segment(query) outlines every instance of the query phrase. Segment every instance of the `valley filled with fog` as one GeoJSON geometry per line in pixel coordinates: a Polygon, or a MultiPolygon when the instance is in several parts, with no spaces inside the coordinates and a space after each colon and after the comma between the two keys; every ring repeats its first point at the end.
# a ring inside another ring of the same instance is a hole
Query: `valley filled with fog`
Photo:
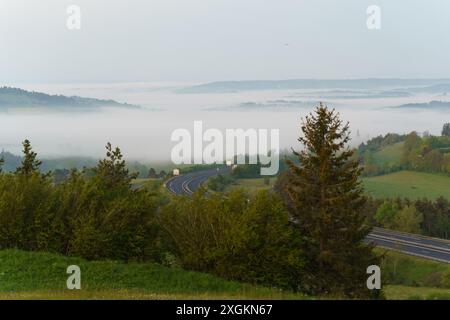
{"type": "Polygon", "coordinates": [[[444,122],[448,122],[450,117],[450,98],[445,91],[449,85],[431,82],[421,86],[409,84],[366,88],[322,88],[249,88],[226,90],[184,90],[192,86],[188,83],[136,83],[47,85],[15,84],[10,86],[43,93],[111,100],[141,106],[135,109],[119,108],[98,108],[89,111],[65,109],[44,110],[39,108],[0,108],[0,148],[19,155],[22,141],[29,138],[40,156],[49,158],[71,156],[101,157],[104,153],[104,145],[109,141],[114,145],[120,146],[127,158],[147,162],[162,162],[170,160],[170,152],[175,143],[170,141],[171,133],[177,128],[185,128],[192,132],[195,119],[203,121],[204,130],[208,128],[227,129],[248,128],[280,129],[280,149],[296,148],[300,119],[309,113],[319,101],[337,109],[345,120],[350,122],[354,145],[377,135],[390,132],[407,133],[414,130],[420,133],[427,131],[438,136],[444,122]]]}

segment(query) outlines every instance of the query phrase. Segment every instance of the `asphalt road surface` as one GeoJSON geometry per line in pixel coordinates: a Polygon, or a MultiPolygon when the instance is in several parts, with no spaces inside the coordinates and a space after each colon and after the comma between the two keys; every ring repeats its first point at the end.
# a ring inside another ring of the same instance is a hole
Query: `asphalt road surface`
{"type": "Polygon", "coordinates": [[[167,181],[165,185],[168,190],[172,193],[178,195],[186,195],[190,196],[196,189],[210,177],[219,174],[228,172],[231,169],[222,167],[220,168],[215,168],[206,170],[198,171],[174,177],[167,181]]]}
{"type": "Polygon", "coordinates": [[[427,237],[419,235],[399,232],[380,228],[374,228],[372,232],[368,235],[367,240],[368,242],[372,242],[378,246],[402,252],[408,254],[429,259],[447,263],[450,263],[450,241],[436,238],[427,237]]]}
{"type": "MultiPolygon", "coordinates": [[[[405,233],[379,228],[374,228],[372,232],[367,236],[366,241],[372,243],[380,247],[398,251],[407,254],[446,263],[450,263],[450,241],[413,234],[405,233]]],[[[185,195],[190,196],[203,183],[210,177],[218,174],[227,172],[229,168],[217,168],[194,172],[172,178],[166,182],[166,188],[172,193],[176,195],[185,195]]]]}

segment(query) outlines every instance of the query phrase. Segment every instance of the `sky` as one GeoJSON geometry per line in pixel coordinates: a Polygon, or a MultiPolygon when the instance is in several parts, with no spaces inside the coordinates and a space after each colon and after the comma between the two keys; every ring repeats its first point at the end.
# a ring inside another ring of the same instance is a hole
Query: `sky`
{"type": "Polygon", "coordinates": [[[163,82],[167,81],[202,82],[225,80],[291,79],[296,78],[359,78],[376,77],[399,78],[450,78],[450,1],[444,0],[237,0],[0,0],[0,84],[29,83],[163,82]],[[366,10],[369,5],[377,5],[381,10],[381,29],[370,31],[365,23],[368,17],[366,10]],[[81,30],[69,30],[66,25],[69,15],[66,11],[69,5],[77,5],[81,11],[81,30]]]}

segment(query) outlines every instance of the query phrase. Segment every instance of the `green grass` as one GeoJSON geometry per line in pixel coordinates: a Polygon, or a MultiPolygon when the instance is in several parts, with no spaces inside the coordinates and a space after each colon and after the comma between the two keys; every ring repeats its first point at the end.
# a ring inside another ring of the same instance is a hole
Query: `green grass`
{"type": "Polygon", "coordinates": [[[426,197],[432,199],[442,196],[450,199],[450,177],[444,175],[418,172],[408,171],[401,171],[385,175],[373,177],[363,178],[363,182],[367,193],[377,198],[400,197],[407,197],[411,199],[416,199],[426,197]]]}
{"type": "Polygon", "coordinates": [[[0,299],[97,299],[232,299],[300,299],[305,297],[300,295],[273,289],[230,281],[208,274],[188,271],[177,268],[170,268],[151,263],[124,263],[112,261],[94,261],[90,262],[82,259],[41,252],[27,252],[16,250],[1,250],[0,255],[0,299]],[[78,265],[81,270],[81,290],[67,290],[66,285],[67,277],[66,270],[69,265],[78,265]]]}
{"type": "Polygon", "coordinates": [[[236,179],[236,180],[233,184],[228,187],[226,191],[228,191],[232,189],[241,188],[251,191],[251,192],[266,189],[273,187],[274,184],[276,180],[276,178],[272,177],[269,181],[269,185],[266,185],[264,181],[266,179],[262,178],[242,179],[236,179]]]}
{"type": "Polygon", "coordinates": [[[374,162],[381,166],[386,165],[391,166],[399,163],[401,159],[403,151],[403,142],[400,142],[393,144],[385,147],[381,150],[375,153],[374,156],[374,162]]]}
{"type": "Polygon", "coordinates": [[[381,266],[382,272],[382,276],[386,283],[392,285],[400,285],[414,287],[431,287],[447,289],[450,294],[450,264],[443,263],[412,256],[393,251],[387,251],[384,249],[375,249],[379,252],[385,252],[386,254],[381,266]]]}
{"type": "MultiPolygon", "coordinates": [[[[230,281],[207,274],[166,267],[151,263],[124,263],[112,261],[87,261],[82,259],[41,252],[27,252],[16,250],[1,250],[0,255],[0,299],[303,299],[308,298],[300,294],[230,281]],[[81,268],[81,290],[67,290],[66,285],[67,276],[66,268],[73,263],[81,268]]],[[[409,256],[394,252],[388,252],[382,264],[382,277],[385,282],[384,291],[387,299],[450,299],[450,265],[409,256]]],[[[381,248],[376,250],[384,252],[381,248]]]]}
{"type": "Polygon", "coordinates": [[[387,299],[401,300],[410,299],[450,299],[450,264],[446,264],[404,254],[397,252],[378,248],[376,252],[385,254],[381,267],[381,271],[382,281],[385,283],[384,288],[384,292],[387,299]]]}
{"type": "Polygon", "coordinates": [[[390,300],[450,300],[450,289],[433,288],[425,287],[414,287],[398,285],[389,285],[384,288],[385,297],[390,300]]]}

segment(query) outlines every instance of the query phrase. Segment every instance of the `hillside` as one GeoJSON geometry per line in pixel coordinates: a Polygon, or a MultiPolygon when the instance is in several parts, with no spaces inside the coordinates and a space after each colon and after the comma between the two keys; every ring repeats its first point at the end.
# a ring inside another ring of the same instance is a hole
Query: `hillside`
{"type": "Polygon", "coordinates": [[[15,171],[18,166],[20,165],[21,161],[21,157],[4,150],[3,149],[0,153],[0,159],[3,159],[4,161],[1,168],[3,172],[10,172],[15,171]]]}
{"type": "Polygon", "coordinates": [[[434,199],[440,196],[450,199],[450,177],[444,175],[410,171],[400,171],[380,176],[363,178],[363,182],[365,189],[368,194],[377,198],[406,197],[412,199],[418,199],[426,197],[430,199],[434,199]]]}
{"type": "Polygon", "coordinates": [[[427,110],[434,109],[445,109],[445,110],[450,108],[450,102],[446,101],[440,101],[434,100],[427,103],[413,103],[405,104],[397,106],[390,108],[403,109],[429,109],[427,110]]]}
{"type": "Polygon", "coordinates": [[[224,81],[212,82],[184,88],[178,91],[180,93],[215,93],[232,92],[254,90],[267,90],[290,89],[328,89],[332,88],[351,89],[367,89],[391,87],[411,87],[409,86],[426,87],[436,85],[445,85],[450,83],[449,79],[382,79],[371,78],[367,79],[332,79],[328,80],[308,79],[272,80],[258,80],[236,81],[224,81]]]}
{"type": "Polygon", "coordinates": [[[125,103],[120,103],[113,100],[105,100],[90,98],[86,98],[75,96],[51,95],[43,93],[27,91],[19,88],[1,87],[0,90],[0,109],[21,108],[72,108],[81,109],[103,107],[139,108],[138,106],[125,103]]]}
{"type": "Polygon", "coordinates": [[[387,146],[383,148],[377,152],[375,152],[373,156],[376,163],[381,166],[392,166],[397,164],[400,163],[401,157],[402,157],[404,141],[400,142],[398,142],[387,146]]]}
{"type": "Polygon", "coordinates": [[[171,268],[151,263],[124,263],[112,261],[98,261],[90,262],[79,258],[67,257],[54,254],[38,252],[27,252],[15,250],[0,250],[0,299],[9,298],[40,298],[52,299],[61,298],[90,299],[94,298],[101,299],[222,299],[300,299],[304,296],[278,290],[244,284],[225,280],[212,275],[188,271],[178,268],[171,268]],[[67,290],[66,285],[67,275],[66,270],[69,265],[78,265],[81,270],[81,290],[67,290]]]}
{"type": "MultiPolygon", "coordinates": [[[[188,271],[174,267],[170,268],[150,263],[124,263],[112,261],[88,261],[81,259],[40,252],[27,252],[16,250],[0,250],[0,299],[153,299],[295,299],[307,299],[304,295],[229,281],[207,274],[188,271]],[[66,270],[69,265],[78,265],[81,270],[81,290],[68,290],[66,286],[67,276],[66,270]]],[[[387,299],[444,299],[449,297],[449,289],[448,276],[450,272],[448,265],[421,259],[393,252],[387,252],[382,266],[385,276],[385,294],[387,299]]],[[[376,249],[381,253],[383,249],[376,249]]]]}

